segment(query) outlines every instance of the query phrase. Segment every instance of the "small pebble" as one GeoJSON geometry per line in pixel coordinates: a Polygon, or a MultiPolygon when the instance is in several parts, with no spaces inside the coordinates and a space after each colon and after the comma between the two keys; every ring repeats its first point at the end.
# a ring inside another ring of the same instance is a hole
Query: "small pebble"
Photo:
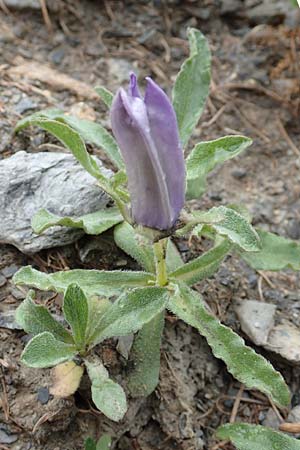
{"type": "Polygon", "coordinates": [[[3,276],[7,278],[11,278],[19,269],[18,265],[12,264],[2,269],[2,271],[1,272],[3,276]]]}
{"type": "Polygon", "coordinates": [[[244,169],[242,168],[238,168],[234,170],[231,173],[232,176],[237,179],[242,179],[246,177],[247,173],[248,172],[244,169]]]}
{"type": "Polygon", "coordinates": [[[46,387],[42,387],[38,389],[37,396],[39,402],[44,405],[48,403],[50,397],[48,388],[46,387]]]}
{"type": "Polygon", "coordinates": [[[5,276],[0,273],[0,287],[4,286],[6,284],[7,280],[5,276]]]}

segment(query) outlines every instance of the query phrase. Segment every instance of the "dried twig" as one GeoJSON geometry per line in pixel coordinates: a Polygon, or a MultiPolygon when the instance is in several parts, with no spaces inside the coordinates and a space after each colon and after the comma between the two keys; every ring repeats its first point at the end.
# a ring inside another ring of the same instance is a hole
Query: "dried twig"
{"type": "Polygon", "coordinates": [[[229,423],[233,423],[235,422],[239,407],[242,397],[243,393],[245,388],[243,384],[241,384],[240,388],[236,397],[232,410],[229,423]]]}
{"type": "Polygon", "coordinates": [[[289,145],[290,147],[297,156],[298,158],[300,155],[300,151],[294,143],[288,134],[280,118],[278,117],[277,116],[277,121],[280,133],[289,145]]]}
{"type": "Polygon", "coordinates": [[[46,3],[46,0],[39,0],[40,2],[43,18],[45,23],[48,30],[48,31],[52,32],[53,26],[52,28],[52,23],[49,15],[46,3]]]}

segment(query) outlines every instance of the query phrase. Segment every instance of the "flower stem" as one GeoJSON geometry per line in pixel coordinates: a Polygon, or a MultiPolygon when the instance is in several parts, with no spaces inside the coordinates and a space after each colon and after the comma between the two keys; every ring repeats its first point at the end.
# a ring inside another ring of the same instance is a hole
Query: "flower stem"
{"type": "Polygon", "coordinates": [[[168,282],[167,270],[166,263],[166,251],[168,240],[168,238],[164,238],[166,239],[162,239],[157,242],[153,244],[153,248],[155,257],[156,267],[156,280],[158,285],[161,286],[165,286],[168,282]]]}

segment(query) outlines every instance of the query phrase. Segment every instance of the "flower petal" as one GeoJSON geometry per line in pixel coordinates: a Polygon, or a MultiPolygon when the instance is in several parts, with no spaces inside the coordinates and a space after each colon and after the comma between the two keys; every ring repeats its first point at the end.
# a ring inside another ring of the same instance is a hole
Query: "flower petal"
{"type": "Polygon", "coordinates": [[[173,220],[175,222],[184,204],[185,196],[185,165],[183,151],[180,142],[176,115],[172,105],[168,97],[165,93],[151,78],[147,77],[147,86],[145,94],[145,103],[150,126],[151,135],[158,153],[159,160],[166,180],[171,207],[173,211],[173,220]]]}
{"type": "MultiPolygon", "coordinates": [[[[157,154],[157,150],[150,133],[150,127],[148,119],[146,107],[142,99],[137,96],[128,94],[121,88],[116,95],[111,108],[111,119],[112,129],[119,146],[125,162],[128,179],[128,185],[131,197],[132,215],[136,223],[153,228],[162,229],[168,229],[173,225],[172,220],[172,211],[170,204],[166,182],[157,154]]],[[[131,89],[135,91],[135,85],[131,89]]]]}

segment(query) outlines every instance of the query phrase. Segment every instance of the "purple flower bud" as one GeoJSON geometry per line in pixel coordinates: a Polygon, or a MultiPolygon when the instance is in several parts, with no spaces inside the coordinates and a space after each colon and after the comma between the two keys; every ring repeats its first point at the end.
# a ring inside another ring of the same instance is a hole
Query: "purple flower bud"
{"type": "Polygon", "coordinates": [[[111,122],[113,133],[118,143],[125,162],[128,179],[128,186],[131,198],[132,217],[137,224],[160,230],[167,230],[174,225],[184,204],[185,188],[185,166],[183,153],[180,143],[176,115],[170,100],[161,88],[148,77],[144,100],[141,96],[137,84],[136,76],[131,74],[128,92],[120,87],[114,99],[111,110],[111,122]]]}

